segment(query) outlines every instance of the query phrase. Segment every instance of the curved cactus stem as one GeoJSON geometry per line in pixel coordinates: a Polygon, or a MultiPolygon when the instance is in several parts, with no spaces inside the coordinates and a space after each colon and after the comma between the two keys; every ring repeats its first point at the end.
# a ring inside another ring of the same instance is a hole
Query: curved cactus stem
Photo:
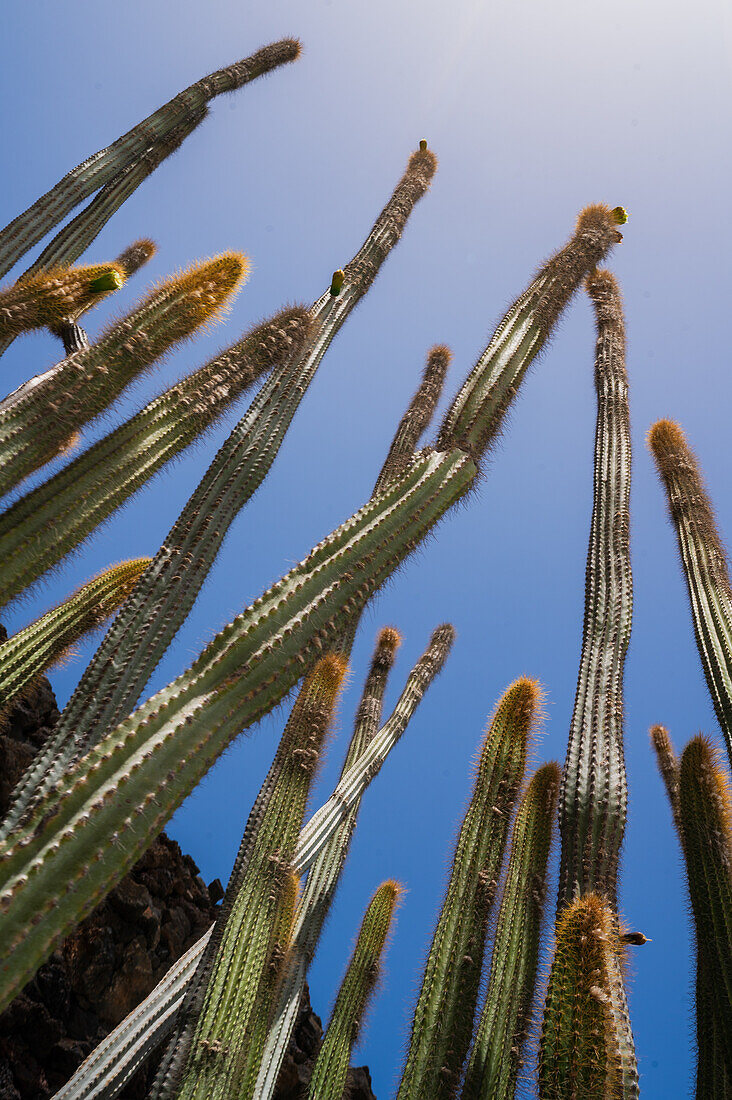
{"type": "Polygon", "coordinates": [[[193,128],[207,114],[207,104],[217,95],[235,90],[282,64],[296,59],[300,51],[299,42],[286,39],[264,47],[249,57],[206,76],[190,86],[106,148],[94,154],[71,171],[50,190],[0,232],[0,277],[84,199],[112,181],[141,157],[150,154],[158,142],[165,142],[178,127],[189,125],[193,128]]]}
{"type": "Polygon", "coordinates": [[[431,1100],[454,1096],[471,1037],[488,918],[496,892],[513,806],[523,777],[528,747],[540,707],[540,690],[536,681],[521,678],[509,687],[498,704],[486,734],[479,757],[473,794],[460,830],[449,883],[427,959],[424,976],[412,1023],[410,1042],[397,1100],[415,1100],[429,1096],[431,1100]]]}
{"type": "Polygon", "coordinates": [[[332,654],[321,659],[308,677],[308,690],[301,693],[285,731],[280,774],[256,836],[247,868],[228,911],[219,941],[192,1043],[178,1078],[175,1060],[164,1060],[152,1095],[159,1097],[173,1095],[183,1100],[199,1097],[206,1100],[238,1094],[242,1084],[257,992],[271,955],[281,917],[278,911],[288,897],[288,878],[282,869],[289,866],[297,843],[310,786],[346,667],[342,658],[332,654]]]}
{"type": "Polygon", "coordinates": [[[550,763],[541,767],[533,776],[519,805],[512,834],[510,858],[496,927],[486,999],[468,1063],[461,1100],[513,1100],[521,1062],[522,1048],[529,1030],[539,954],[548,860],[561,773],[558,763],[550,763]]]}
{"type": "Polygon", "coordinates": [[[113,325],[95,345],[77,352],[46,372],[25,383],[0,403],[0,493],[6,493],[22,479],[55,456],[71,434],[103,412],[135,378],[148,368],[167,350],[216,317],[239,286],[248,268],[247,260],[238,253],[226,253],[169,280],[156,290],[129,316],[113,325]]]}
{"type": "Polygon", "coordinates": [[[624,1083],[624,1020],[618,1020],[615,1008],[622,985],[623,946],[619,939],[617,918],[607,904],[595,894],[589,893],[565,906],[557,922],[556,941],[545,1005],[539,1057],[538,1078],[540,1100],[565,1100],[570,1096],[580,1100],[613,1099],[638,1094],[637,1083],[633,1093],[628,1092],[624,1083]]]}
{"type": "Polygon", "coordinates": [[[670,420],[660,420],[649,431],[648,441],[666,492],[670,515],[676,531],[681,561],[687,584],[698,651],[716,715],[723,733],[731,767],[732,763],[732,595],[726,553],[718,532],[713,510],[698,463],[679,425],[670,420]]]}
{"type": "Polygon", "coordinates": [[[561,859],[560,864],[559,909],[580,894],[594,891],[603,895],[615,906],[618,865],[627,811],[627,788],[623,742],[623,670],[632,621],[632,581],[629,546],[630,438],[622,306],[617,285],[610,272],[597,272],[588,279],[588,290],[595,308],[598,333],[595,366],[595,378],[598,405],[595,444],[593,509],[587,563],[582,655],[560,798],[561,859]]]}
{"type": "Polygon", "coordinates": [[[0,585],[0,605],[9,602],[75,550],[78,545],[173,458],[209,428],[257,379],[274,367],[281,366],[298,353],[313,328],[308,310],[295,307],[285,310],[245,334],[242,339],[153,400],[130,419],[92,445],[53,476],[15,501],[0,517],[0,559],[4,562],[0,585]],[[54,530],[54,540],[46,539],[47,530],[54,530]]]}
{"type": "Polygon", "coordinates": [[[379,977],[381,962],[396,905],[402,890],[395,881],[387,881],[378,888],[365,913],[351,961],[338,992],[328,1027],[314,1066],[308,1092],[308,1100],[343,1100],[351,1052],[357,1041],[369,1000],[373,994],[379,977]]]}
{"type": "Polygon", "coordinates": [[[109,263],[68,268],[54,267],[24,278],[0,292],[0,341],[34,329],[58,324],[68,318],[72,319],[123,285],[127,275],[119,264],[109,263]]]}
{"type": "Polygon", "coordinates": [[[98,627],[121,606],[151,561],[149,556],[123,562],[104,571],[88,582],[54,609],[48,612],[0,645],[0,725],[11,703],[46,670],[61,660],[71,647],[87,634],[98,627]]]}
{"type": "Polygon", "coordinates": [[[437,163],[433,154],[415,154],[360,250],[345,268],[345,282],[337,299],[325,292],[311,308],[313,331],[300,353],[283,370],[269,378],[212,463],[158,552],[141,588],[111,628],[81,680],[53,735],[21,782],[9,820],[15,823],[41,791],[67,770],[70,762],[92,747],[103,733],[129,713],[191,607],[233,520],[267,474],[294,415],[331,341],[372,283],[389,251],[398,241],[415,203],[426,192],[437,163]]]}

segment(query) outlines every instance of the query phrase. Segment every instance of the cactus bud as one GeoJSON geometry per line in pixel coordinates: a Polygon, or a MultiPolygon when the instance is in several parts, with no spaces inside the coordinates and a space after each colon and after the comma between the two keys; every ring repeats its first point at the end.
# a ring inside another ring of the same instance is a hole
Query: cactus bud
{"type": "Polygon", "coordinates": [[[333,297],[337,297],[340,293],[342,289],[345,277],[343,269],[337,269],[333,274],[330,289],[330,295],[333,297]]]}

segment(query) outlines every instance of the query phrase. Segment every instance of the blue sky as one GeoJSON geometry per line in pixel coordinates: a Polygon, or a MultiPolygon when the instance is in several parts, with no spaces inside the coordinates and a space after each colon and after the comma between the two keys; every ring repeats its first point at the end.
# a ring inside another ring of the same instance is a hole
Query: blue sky
{"type": "MultiPolygon", "coordinates": [[[[90,333],[136,300],[148,283],[192,261],[231,247],[248,253],[254,270],[225,323],[174,355],[123,400],[111,419],[127,413],[287,301],[313,301],[360,244],[422,136],[441,159],[435,181],[375,284],[330,350],[264,486],[236,522],[191,615],[150,685],[152,691],[180,672],[213,634],[366,499],[430,345],[444,341],[455,351],[445,398],[450,400],[504,311],[544,258],[569,237],[578,209],[594,200],[627,206],[632,217],[611,262],[625,293],[634,456],[632,518],[635,618],[626,671],[626,735],[631,803],[621,880],[625,920],[654,939],[632,957],[631,1007],[645,1098],[685,1096],[693,1086],[691,941],[681,861],[646,734],[654,721],[668,725],[678,746],[700,729],[718,733],[699,665],[673,536],[643,437],[658,416],[678,418],[700,457],[723,531],[732,532],[732,489],[727,473],[731,383],[724,320],[729,300],[729,106],[732,15],[722,0],[694,4],[574,1],[554,3],[278,2],[238,5],[225,0],[130,0],[124,5],[38,2],[5,4],[0,77],[6,109],[6,158],[0,216],[3,225],[66,172],[200,76],[287,34],[302,38],[300,61],[213,105],[211,116],[118,213],[86,255],[107,260],[140,235],[156,239],[159,254],[89,325],[90,333]]],[[[395,624],[405,637],[388,696],[392,701],[437,622],[452,621],[458,636],[450,661],[366,799],[337,901],[311,975],[312,1003],[326,1017],[363,911],[379,880],[394,876],[408,888],[388,957],[387,974],[356,1061],[369,1063],[379,1100],[391,1094],[459,820],[469,795],[471,763],[489,712],[508,683],[523,673],[540,678],[547,694],[547,720],[534,759],[563,759],[579,660],[595,414],[592,368],[594,333],[589,303],[579,295],[525,384],[478,493],[448,520],[371,605],[357,640],[351,679],[315,798],[326,797],[336,776],[373,641],[381,624],[395,624]]],[[[286,712],[284,706],[233,747],[174,818],[169,830],[196,859],[205,878],[227,879],[246,814],[270,761],[286,712]]],[[[3,622],[13,631],[111,561],[155,551],[228,429],[224,424],[112,520],[40,593],[6,612],[3,622]]],[[[5,392],[54,361],[58,351],[48,334],[18,340],[3,359],[5,392]]],[[[52,677],[61,702],[66,701],[92,648],[52,677]]]]}

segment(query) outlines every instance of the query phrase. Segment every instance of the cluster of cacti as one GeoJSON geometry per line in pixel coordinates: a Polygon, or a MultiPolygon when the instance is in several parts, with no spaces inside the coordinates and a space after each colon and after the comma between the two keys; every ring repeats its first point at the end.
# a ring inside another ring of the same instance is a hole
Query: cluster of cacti
{"type": "MultiPolygon", "coordinates": [[[[623,932],[617,908],[618,868],[628,807],[623,742],[623,669],[632,615],[629,533],[630,444],[623,312],[614,276],[596,268],[619,239],[626,211],[599,204],[582,210],[570,242],[549,259],[505,316],[450,406],[432,444],[418,448],[439,400],[451,353],[441,344],[430,349],[421,384],[402,418],[369,500],[212,639],[186,672],[133,709],[197,597],[232,522],[264,479],[329,344],[373,281],[434,174],[436,159],[423,140],[360,250],[309,308],[291,306],[258,326],[23,495],[0,514],[0,601],[9,603],[53,568],[259,380],[262,386],[201,479],[155,557],[117,565],[0,647],[0,710],[82,635],[122,605],[51,736],[21,781],[0,832],[0,895],[5,951],[0,967],[0,1007],[6,1006],[65,936],[123,876],[235,737],[276,706],[302,681],[271,768],[252,808],[217,922],[86,1062],[59,1096],[115,1096],[150,1051],[167,1042],[153,1090],[156,1099],[272,1097],[310,965],[342,871],[363,796],[448,656],[454,633],[449,624],[437,628],[386,722],[382,721],[383,694],[401,637],[393,627],[380,631],[339,782],[331,796],[303,827],[310,785],[363,611],[374,594],[475,481],[520,384],[572,295],[585,282],[597,318],[594,498],[587,565],[582,653],[565,767],[544,763],[521,789],[542,702],[538,682],[522,676],[503,694],[486,733],[415,1008],[398,1100],[510,1100],[526,1070],[526,1042],[533,1025],[553,820],[558,803],[561,844],[557,917],[538,1054],[537,1085],[543,1099],[638,1096],[638,1075],[624,982],[623,953],[646,937],[623,932]]],[[[203,120],[208,100],[298,56],[298,44],[287,39],[200,81],[74,171],[0,233],[0,271],[4,273],[82,200],[98,191],[89,206],[63,228],[28,272],[0,295],[0,343],[34,326],[47,326],[63,341],[66,357],[0,402],[0,492],[5,493],[62,451],[69,438],[105,410],[140,373],[221,311],[248,272],[245,257],[229,252],[166,282],[92,345],[77,322],[83,312],[122,283],[152,254],[151,242],[139,242],[110,265],[70,268],[122,201],[203,120]]],[[[705,739],[693,740],[677,763],[669,739],[657,731],[654,738],[683,849],[698,933],[699,1096],[728,1096],[732,1074],[732,812],[723,769],[705,739]]],[[[650,434],[677,528],[705,674],[732,754],[732,606],[725,560],[699,476],[678,427],[661,421],[650,434]]],[[[374,988],[400,887],[389,879],[370,902],[309,1086],[309,1100],[341,1097],[362,1018],[374,988]]]]}

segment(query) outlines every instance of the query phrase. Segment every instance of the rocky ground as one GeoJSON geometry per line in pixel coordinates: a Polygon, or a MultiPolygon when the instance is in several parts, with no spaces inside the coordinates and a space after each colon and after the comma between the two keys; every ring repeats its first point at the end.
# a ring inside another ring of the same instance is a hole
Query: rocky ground
{"type": "MultiPolygon", "coordinates": [[[[178,844],[162,833],[129,874],[62,945],[0,1018],[0,1100],[42,1100],[53,1095],[104,1036],[147,995],[168,969],[203,933],[214,919],[223,890],[218,879],[206,886],[192,857],[182,853],[178,844]]],[[[15,782],[52,729],[59,714],[49,682],[43,679],[21,704],[13,709],[0,736],[0,812],[4,813],[15,782]]],[[[306,995],[276,1091],[276,1100],[301,1100],[324,1030],[306,995]]],[[[157,1065],[154,1055],[121,1092],[122,1100],[144,1100],[157,1065]]],[[[375,1100],[367,1067],[349,1070],[348,1100],[375,1100]]]]}

